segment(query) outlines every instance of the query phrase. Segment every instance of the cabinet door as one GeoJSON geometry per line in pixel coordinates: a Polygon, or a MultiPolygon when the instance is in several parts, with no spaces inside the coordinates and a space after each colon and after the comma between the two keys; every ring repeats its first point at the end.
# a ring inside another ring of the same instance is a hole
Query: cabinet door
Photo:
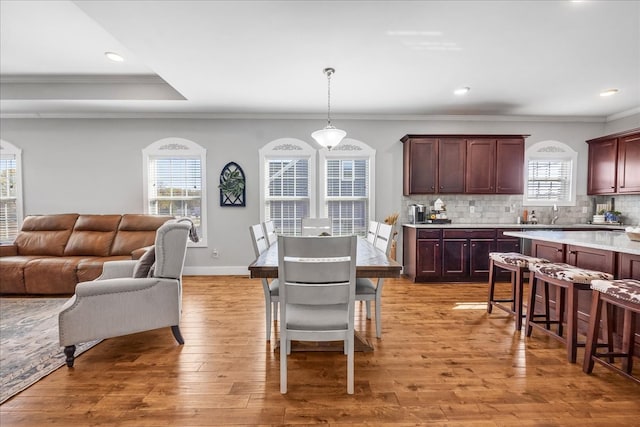
{"type": "Polygon", "coordinates": [[[613,138],[589,143],[588,162],[588,175],[587,192],[589,195],[596,194],[611,194],[616,192],[617,138],[613,138]]]}
{"type": "Polygon", "coordinates": [[[441,273],[441,263],[440,240],[430,239],[420,239],[417,244],[417,263],[416,276],[420,278],[428,278],[439,277],[441,273]]]}
{"type": "Polygon", "coordinates": [[[566,245],[566,263],[572,265],[583,268],[608,273],[615,274],[615,254],[613,251],[605,250],[601,250],[572,245],[566,245]]]}
{"type": "MultiPolygon", "coordinates": [[[[618,253],[618,278],[629,278],[637,280],[640,280],[640,255],[627,254],[623,253],[618,253]]],[[[640,329],[638,329],[639,334],[640,333],[640,329]]]]}
{"type": "Polygon", "coordinates": [[[464,167],[466,163],[466,139],[442,139],[439,141],[438,156],[439,160],[438,167],[438,193],[464,193],[465,189],[465,171],[464,167]]]}
{"type": "Polygon", "coordinates": [[[618,143],[618,193],[640,193],[640,133],[634,134],[619,138],[618,143]]]}
{"type": "Polygon", "coordinates": [[[466,176],[465,175],[466,183],[465,185],[466,193],[477,194],[495,193],[496,153],[496,139],[473,139],[467,141],[466,176]]]}
{"type": "Polygon", "coordinates": [[[470,250],[469,253],[469,274],[472,279],[484,279],[488,280],[489,266],[489,253],[494,251],[495,243],[495,239],[471,239],[469,243],[470,250]]]}
{"type": "Polygon", "coordinates": [[[468,277],[469,267],[468,256],[469,252],[468,247],[468,239],[443,239],[442,244],[442,275],[443,279],[458,279],[468,277]]]}
{"type": "Polygon", "coordinates": [[[496,145],[496,193],[501,194],[523,194],[524,141],[523,139],[498,139],[496,145]]]}
{"type": "Polygon", "coordinates": [[[551,262],[557,263],[561,263],[565,262],[564,249],[564,244],[558,243],[540,241],[534,240],[531,247],[531,252],[532,256],[546,259],[551,262]]]}
{"type": "Polygon", "coordinates": [[[436,174],[438,150],[437,139],[431,138],[422,138],[418,139],[411,139],[405,142],[403,148],[404,166],[403,173],[404,183],[403,185],[404,195],[415,194],[432,194],[436,192],[436,174]]]}

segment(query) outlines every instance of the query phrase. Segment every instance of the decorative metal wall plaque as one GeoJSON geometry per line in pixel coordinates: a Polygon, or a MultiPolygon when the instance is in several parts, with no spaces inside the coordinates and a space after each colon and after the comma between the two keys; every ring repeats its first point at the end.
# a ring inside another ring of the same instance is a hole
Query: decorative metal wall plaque
{"type": "Polygon", "coordinates": [[[236,162],[230,162],[224,166],[220,175],[220,181],[219,185],[220,193],[220,206],[226,206],[245,207],[246,190],[245,185],[246,182],[245,175],[241,167],[236,162]]]}

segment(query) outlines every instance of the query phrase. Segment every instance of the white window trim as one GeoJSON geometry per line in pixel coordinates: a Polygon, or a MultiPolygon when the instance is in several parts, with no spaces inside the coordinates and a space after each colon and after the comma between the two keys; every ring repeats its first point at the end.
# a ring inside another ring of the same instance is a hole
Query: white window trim
{"type": "Polygon", "coordinates": [[[11,155],[15,155],[16,159],[16,166],[17,170],[16,177],[16,213],[17,229],[19,231],[24,219],[23,200],[22,168],[22,150],[7,141],[0,139],[0,153],[11,155]]]}
{"type": "Polygon", "coordinates": [[[321,187],[318,196],[319,217],[324,217],[328,216],[328,200],[332,199],[327,196],[326,163],[328,159],[345,159],[343,158],[358,160],[364,159],[369,161],[369,189],[368,206],[369,218],[364,220],[367,224],[369,220],[376,218],[375,211],[375,163],[376,150],[372,148],[364,142],[349,138],[345,138],[339,145],[329,150],[321,149],[319,153],[319,181],[321,187]]]}
{"type": "Polygon", "coordinates": [[[265,179],[266,175],[265,167],[267,160],[288,158],[295,159],[307,159],[309,175],[308,179],[309,191],[309,211],[310,215],[315,215],[316,211],[316,161],[316,149],[304,141],[294,138],[280,138],[268,143],[259,150],[259,174],[261,182],[260,185],[260,221],[263,222],[267,219],[266,216],[267,183],[265,179]]]}
{"type": "Polygon", "coordinates": [[[148,213],[148,169],[149,157],[175,157],[188,156],[192,157],[199,156],[201,163],[201,225],[200,229],[199,242],[188,242],[189,247],[207,247],[207,201],[206,197],[207,193],[206,184],[207,184],[206,173],[207,168],[206,157],[206,149],[194,142],[183,138],[173,137],[169,137],[157,141],[151,144],[142,150],[143,172],[143,208],[145,213],[148,213]]]}
{"type": "Polygon", "coordinates": [[[526,150],[524,168],[524,180],[525,186],[523,198],[523,204],[529,206],[550,206],[554,205],[563,206],[576,206],[577,169],[578,165],[577,161],[578,157],[578,153],[566,144],[558,141],[550,140],[538,142],[534,144],[526,150]],[[556,201],[534,200],[528,199],[528,166],[530,160],[545,160],[547,159],[571,161],[572,165],[570,191],[570,200],[566,201],[556,201]]]}

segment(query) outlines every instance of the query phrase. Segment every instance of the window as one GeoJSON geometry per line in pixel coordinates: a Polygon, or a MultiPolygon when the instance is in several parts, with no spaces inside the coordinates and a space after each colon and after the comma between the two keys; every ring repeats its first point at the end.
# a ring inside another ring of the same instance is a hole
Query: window
{"type": "Polygon", "coordinates": [[[288,138],[279,139],[268,144],[259,151],[260,159],[260,174],[263,184],[260,191],[261,203],[264,208],[260,220],[272,220],[277,231],[286,235],[300,235],[301,219],[308,216],[315,216],[315,167],[316,157],[315,150],[303,141],[288,138]]]}
{"type": "Polygon", "coordinates": [[[206,246],[206,160],[206,150],[194,142],[179,138],[166,138],[150,145],[143,150],[143,156],[145,212],[150,214],[167,215],[190,218],[196,227],[200,241],[196,243],[190,242],[191,246],[206,246]]]}
{"type": "Polygon", "coordinates": [[[375,151],[365,144],[349,138],[331,150],[321,150],[320,155],[322,192],[321,190],[320,217],[329,216],[332,220],[333,235],[347,235],[356,234],[365,236],[368,228],[369,219],[375,216],[372,209],[374,191],[373,182],[375,159],[375,151]]]}
{"type": "Polygon", "coordinates": [[[526,153],[526,185],[524,199],[524,205],[543,206],[555,205],[566,206],[575,206],[576,173],[577,153],[564,143],[553,141],[544,141],[531,146],[526,153]]]}
{"type": "Polygon", "coordinates": [[[21,169],[22,165],[21,158],[21,150],[6,141],[0,140],[0,243],[9,243],[14,241],[16,237],[23,219],[22,198],[21,169]]]}

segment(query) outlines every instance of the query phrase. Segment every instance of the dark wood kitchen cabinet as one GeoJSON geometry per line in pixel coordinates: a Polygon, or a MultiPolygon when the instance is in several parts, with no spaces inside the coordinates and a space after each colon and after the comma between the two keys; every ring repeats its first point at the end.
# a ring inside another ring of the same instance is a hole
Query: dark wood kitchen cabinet
{"type": "Polygon", "coordinates": [[[403,171],[403,195],[415,194],[458,193],[464,193],[464,169],[459,166],[465,164],[466,148],[466,140],[458,138],[414,137],[407,135],[402,139],[404,164],[403,171]]]}
{"type": "Polygon", "coordinates": [[[451,229],[445,229],[442,233],[442,276],[443,280],[460,281],[470,280],[468,281],[488,280],[489,252],[493,251],[495,247],[496,229],[479,229],[473,230],[451,229]]]}
{"type": "Polygon", "coordinates": [[[411,227],[403,227],[403,273],[408,276],[414,281],[424,281],[435,280],[439,278],[441,274],[441,229],[418,229],[411,227]]]}
{"type": "Polygon", "coordinates": [[[497,139],[485,138],[471,139],[467,141],[466,188],[466,193],[475,194],[523,194],[524,142],[524,137],[518,138],[501,138],[497,139]]]}
{"type": "Polygon", "coordinates": [[[405,135],[401,140],[403,144],[403,195],[418,194],[523,194],[524,140],[527,135],[405,135]]]}
{"type": "Polygon", "coordinates": [[[611,194],[640,194],[640,128],[634,130],[593,139],[586,141],[589,145],[588,158],[588,174],[587,191],[588,195],[611,194]]]}

